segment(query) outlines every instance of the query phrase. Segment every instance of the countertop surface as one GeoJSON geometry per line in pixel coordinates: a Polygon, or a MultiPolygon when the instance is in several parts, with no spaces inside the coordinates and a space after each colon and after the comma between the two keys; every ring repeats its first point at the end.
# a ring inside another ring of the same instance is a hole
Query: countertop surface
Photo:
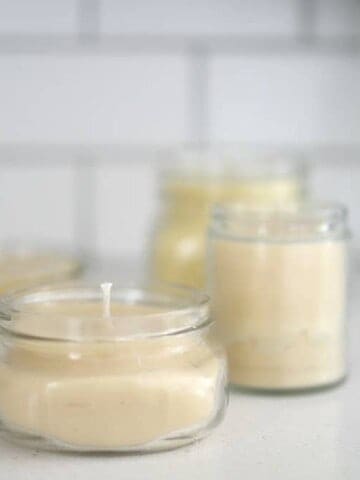
{"type": "Polygon", "coordinates": [[[51,453],[17,447],[0,439],[0,480],[61,480],[65,479],[82,480],[103,479],[146,480],[150,479],[165,480],[205,479],[210,480],[233,479],[266,480],[359,480],[360,474],[360,326],[357,315],[360,310],[360,298],[355,298],[352,302],[350,325],[350,375],[345,383],[334,389],[308,394],[285,396],[264,396],[231,392],[228,412],[222,425],[206,439],[198,443],[172,451],[145,455],[82,455],[51,453]]]}

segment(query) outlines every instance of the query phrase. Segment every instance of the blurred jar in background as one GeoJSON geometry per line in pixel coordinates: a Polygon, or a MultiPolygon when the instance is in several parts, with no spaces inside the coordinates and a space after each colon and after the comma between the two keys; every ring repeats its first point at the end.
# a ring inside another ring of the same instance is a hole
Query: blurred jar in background
{"type": "Polygon", "coordinates": [[[205,275],[206,235],[212,205],[217,202],[234,201],[247,205],[285,205],[297,202],[303,198],[305,193],[305,171],[304,164],[295,159],[270,153],[250,152],[231,152],[218,149],[188,150],[177,151],[172,167],[162,172],[160,179],[160,195],[161,209],[153,238],[152,253],[150,261],[150,270],[153,277],[160,281],[181,284],[191,287],[203,288],[206,283],[205,275]]]}
{"type": "Polygon", "coordinates": [[[13,291],[20,290],[37,285],[57,282],[72,279],[79,275],[83,267],[81,259],[62,251],[53,250],[48,248],[13,246],[13,247],[0,247],[0,296],[8,294],[13,291]]]}

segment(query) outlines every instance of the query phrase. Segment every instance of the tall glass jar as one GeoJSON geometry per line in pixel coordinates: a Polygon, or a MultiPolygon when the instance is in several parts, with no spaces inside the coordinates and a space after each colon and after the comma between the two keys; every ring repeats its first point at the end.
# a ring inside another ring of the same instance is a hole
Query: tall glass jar
{"type": "Polygon", "coordinates": [[[345,346],[347,247],[348,233],[346,208],[337,205],[307,204],[282,210],[264,209],[251,209],[236,205],[219,205],[214,211],[211,224],[209,244],[210,286],[213,312],[220,334],[227,348],[231,383],[238,386],[258,389],[275,390],[307,389],[336,383],[343,379],[346,373],[345,346]]]}
{"type": "Polygon", "coordinates": [[[153,277],[162,281],[200,288],[205,286],[205,266],[206,234],[212,205],[217,202],[226,201],[236,201],[251,205],[286,205],[303,198],[305,189],[304,165],[293,159],[285,158],[271,154],[226,154],[220,150],[187,150],[179,152],[175,160],[175,166],[162,173],[160,190],[161,200],[161,209],[154,236],[150,261],[150,270],[153,277]]]}
{"type": "Polygon", "coordinates": [[[213,334],[213,325],[209,315],[209,300],[207,296],[193,291],[163,287],[115,288],[105,294],[97,286],[83,284],[34,289],[4,298],[0,304],[0,431],[4,436],[34,447],[78,451],[147,451],[171,448],[195,441],[207,435],[222,419],[227,401],[227,370],[225,352],[213,334]]]}

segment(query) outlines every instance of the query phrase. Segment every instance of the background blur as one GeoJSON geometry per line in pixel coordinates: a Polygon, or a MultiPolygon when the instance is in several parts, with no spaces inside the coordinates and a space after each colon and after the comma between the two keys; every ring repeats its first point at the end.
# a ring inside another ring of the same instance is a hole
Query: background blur
{"type": "Polygon", "coordinates": [[[0,0],[0,242],[12,238],[85,248],[106,257],[141,257],[156,207],[156,167],[167,161],[166,148],[182,143],[225,142],[266,145],[300,150],[314,167],[312,186],[318,196],[343,200],[351,207],[353,231],[360,234],[360,0],[0,0]]]}

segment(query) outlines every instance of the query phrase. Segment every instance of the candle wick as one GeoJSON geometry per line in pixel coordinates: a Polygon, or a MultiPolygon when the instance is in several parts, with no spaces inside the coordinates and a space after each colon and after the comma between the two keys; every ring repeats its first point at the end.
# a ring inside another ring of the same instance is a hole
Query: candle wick
{"type": "Polygon", "coordinates": [[[111,316],[111,293],[112,283],[103,283],[102,282],[101,287],[103,294],[103,317],[108,318],[111,316]]]}

